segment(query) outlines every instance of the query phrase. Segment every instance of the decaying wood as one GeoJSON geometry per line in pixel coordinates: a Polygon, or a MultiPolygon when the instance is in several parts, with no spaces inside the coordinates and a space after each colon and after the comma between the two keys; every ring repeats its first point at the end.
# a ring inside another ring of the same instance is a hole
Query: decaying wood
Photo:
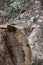
{"type": "Polygon", "coordinates": [[[0,65],[31,65],[32,59],[32,54],[30,44],[29,44],[26,36],[24,32],[18,28],[17,28],[13,25],[8,25],[4,27],[2,26],[0,26],[0,65]]]}

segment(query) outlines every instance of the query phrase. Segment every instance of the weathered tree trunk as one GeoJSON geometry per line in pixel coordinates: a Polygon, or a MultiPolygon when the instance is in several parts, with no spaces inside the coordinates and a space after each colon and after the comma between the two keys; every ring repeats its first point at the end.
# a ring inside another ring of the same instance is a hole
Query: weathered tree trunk
{"type": "Polygon", "coordinates": [[[27,39],[26,36],[23,31],[18,28],[17,28],[13,25],[7,25],[6,27],[2,26],[4,27],[0,26],[0,65],[31,65],[32,60],[32,56],[30,44],[29,44],[27,39]]]}

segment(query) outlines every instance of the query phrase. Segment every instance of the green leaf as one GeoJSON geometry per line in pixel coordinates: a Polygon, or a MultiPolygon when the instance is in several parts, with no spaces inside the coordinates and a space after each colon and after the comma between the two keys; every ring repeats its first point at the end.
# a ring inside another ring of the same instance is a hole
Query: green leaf
{"type": "Polygon", "coordinates": [[[21,8],[21,3],[17,1],[17,2],[12,3],[11,6],[14,7],[15,11],[16,10],[21,8]]]}
{"type": "Polygon", "coordinates": [[[9,7],[9,11],[10,13],[14,12],[14,8],[13,7],[9,7]]]}
{"type": "Polygon", "coordinates": [[[22,1],[21,0],[17,0],[15,1],[11,4],[11,5],[8,10],[10,13],[18,13],[19,14],[22,4],[21,5],[22,1]]]}

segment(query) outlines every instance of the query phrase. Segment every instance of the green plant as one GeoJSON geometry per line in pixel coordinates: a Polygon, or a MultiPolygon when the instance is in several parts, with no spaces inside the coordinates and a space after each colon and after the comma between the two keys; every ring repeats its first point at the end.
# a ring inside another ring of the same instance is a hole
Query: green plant
{"type": "Polygon", "coordinates": [[[12,0],[6,0],[7,3],[12,3],[14,1],[12,0]]]}
{"type": "Polygon", "coordinates": [[[21,0],[17,0],[13,2],[8,9],[9,13],[12,13],[16,18],[20,12],[22,4],[22,1],[21,0]]]}
{"type": "Polygon", "coordinates": [[[21,6],[21,0],[15,0],[17,1],[13,2],[9,8],[9,12],[11,13],[14,12],[18,12],[20,10],[21,6]]]}

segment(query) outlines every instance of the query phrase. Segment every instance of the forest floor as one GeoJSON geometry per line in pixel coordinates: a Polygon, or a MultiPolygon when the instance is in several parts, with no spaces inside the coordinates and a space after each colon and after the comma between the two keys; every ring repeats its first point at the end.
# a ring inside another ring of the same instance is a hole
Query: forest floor
{"type": "Polygon", "coordinates": [[[7,25],[7,24],[15,24],[15,26],[18,26],[19,28],[23,29],[25,32],[26,35],[26,34],[29,41],[32,50],[32,53],[33,53],[33,58],[35,60],[35,62],[38,62],[36,65],[40,64],[40,65],[43,65],[43,7],[39,1],[35,1],[35,3],[31,5],[26,11],[21,14],[20,14],[20,19],[16,19],[15,18],[13,19],[13,17],[11,17],[12,15],[9,15],[9,13],[4,11],[0,11],[0,13],[1,15],[0,15],[0,23],[2,25],[3,24],[3,25],[6,24],[7,25]],[[37,59],[37,61],[35,59],[37,59]],[[1,13],[2,13],[2,14],[1,13]],[[40,62],[39,62],[40,61],[40,62]]]}

